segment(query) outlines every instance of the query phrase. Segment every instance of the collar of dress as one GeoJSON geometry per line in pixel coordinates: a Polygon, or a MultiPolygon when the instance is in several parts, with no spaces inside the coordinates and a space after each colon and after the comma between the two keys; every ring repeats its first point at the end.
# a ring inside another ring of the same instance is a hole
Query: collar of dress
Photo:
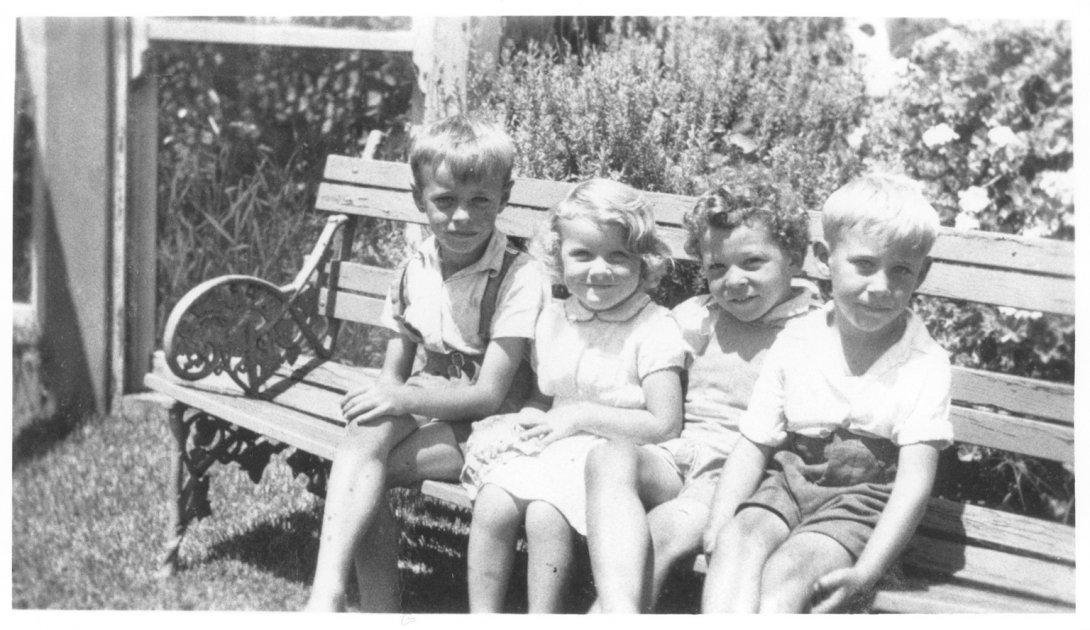
{"type": "Polygon", "coordinates": [[[568,321],[584,322],[594,319],[611,322],[624,322],[630,320],[651,303],[650,297],[642,291],[638,290],[616,306],[604,311],[594,311],[587,308],[576,298],[572,296],[564,300],[564,310],[568,321]]]}

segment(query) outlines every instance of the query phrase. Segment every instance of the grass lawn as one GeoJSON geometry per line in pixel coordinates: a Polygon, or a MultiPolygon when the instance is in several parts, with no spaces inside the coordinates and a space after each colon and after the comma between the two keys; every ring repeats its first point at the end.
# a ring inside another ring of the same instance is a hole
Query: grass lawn
{"type": "MultiPolygon", "coordinates": [[[[71,431],[58,431],[55,426],[33,425],[15,437],[13,471],[12,606],[17,609],[296,610],[305,602],[316,558],[322,502],[308,493],[279,456],[266,470],[261,484],[253,484],[236,466],[214,466],[211,493],[213,516],[192,526],[181,549],[181,569],[175,577],[160,581],[153,576],[170,515],[169,473],[171,440],[165,420],[128,413],[123,416],[87,417],[71,431]]],[[[404,525],[400,553],[404,612],[463,612],[467,609],[464,558],[467,514],[401,489],[389,496],[404,525]]],[[[666,593],[664,612],[695,611],[697,589],[689,576],[666,593]]],[[[584,611],[593,597],[585,551],[581,549],[578,579],[568,600],[571,612],[584,611]]],[[[524,553],[520,557],[508,604],[512,612],[525,611],[524,553]]]]}

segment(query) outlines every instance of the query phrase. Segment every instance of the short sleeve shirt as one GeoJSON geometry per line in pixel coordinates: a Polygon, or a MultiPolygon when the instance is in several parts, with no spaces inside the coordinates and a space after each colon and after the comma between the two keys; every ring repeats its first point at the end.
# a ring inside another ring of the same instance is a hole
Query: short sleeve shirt
{"type": "MultiPolygon", "coordinates": [[[[481,301],[489,278],[499,273],[507,243],[507,235],[495,230],[480,260],[444,279],[441,272],[440,259],[434,236],[428,237],[411,254],[406,264],[402,302],[403,323],[395,318],[394,296],[400,289],[396,284],[390,287],[380,320],[382,325],[414,340],[428,350],[443,353],[457,351],[471,355],[483,355],[485,344],[479,333],[481,301]]],[[[532,339],[535,325],[548,286],[542,268],[525,253],[519,253],[500,285],[490,329],[490,338],[516,337],[532,339]]]]}
{"type": "Polygon", "coordinates": [[[588,310],[574,298],[551,300],[544,306],[537,327],[534,348],[534,363],[542,393],[554,397],[554,406],[570,400],[587,401],[623,408],[643,408],[646,404],[641,382],[650,373],[669,368],[684,369],[687,355],[680,331],[666,308],[653,303],[645,293],[638,292],[620,305],[601,313],[588,310]]]}
{"type": "Polygon", "coordinates": [[[794,287],[792,296],[755,321],[741,322],[725,310],[708,294],[696,296],[675,307],[672,314],[692,355],[684,404],[685,416],[681,437],[706,444],[723,453],[729,453],[739,436],[738,423],[747,406],[768,349],[787,324],[796,321],[819,304],[810,285],[794,287]]]}
{"type": "Polygon", "coordinates": [[[789,432],[815,437],[826,436],[840,427],[860,435],[887,439],[899,446],[927,441],[949,444],[954,436],[949,419],[951,370],[947,353],[931,338],[921,320],[911,312],[907,312],[907,323],[901,338],[892,346],[862,375],[851,375],[846,365],[839,339],[832,324],[834,303],[830,302],[783,331],[768,353],[747,410],[740,424],[741,433],[755,443],[775,447],[783,444],[789,432]]]}

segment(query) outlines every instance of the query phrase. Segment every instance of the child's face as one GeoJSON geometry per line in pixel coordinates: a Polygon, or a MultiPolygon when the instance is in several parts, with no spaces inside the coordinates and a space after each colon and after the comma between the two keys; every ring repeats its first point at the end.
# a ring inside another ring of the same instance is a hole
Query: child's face
{"type": "Polygon", "coordinates": [[[572,295],[590,310],[603,311],[619,304],[638,290],[641,278],[641,258],[627,249],[624,228],[613,224],[600,224],[586,218],[579,217],[559,222],[560,244],[560,256],[563,273],[563,282],[572,295]]]}
{"type": "Polygon", "coordinates": [[[763,224],[756,222],[752,225],[743,224],[731,230],[711,227],[706,230],[701,240],[702,270],[708,282],[710,292],[714,300],[736,319],[745,322],[755,321],[789,297],[791,279],[799,270],[799,265],[778,244],[763,224]]]}
{"type": "Polygon", "coordinates": [[[414,188],[414,200],[417,206],[426,216],[442,255],[451,259],[473,262],[482,254],[493,232],[497,215],[505,206],[509,190],[508,182],[499,174],[488,174],[476,181],[459,181],[452,176],[446,164],[441,164],[427,183],[419,188],[414,188]]]}
{"type": "Polygon", "coordinates": [[[884,236],[857,229],[847,229],[829,253],[829,268],[832,284],[832,292],[838,316],[837,323],[843,332],[868,333],[881,333],[896,322],[908,307],[913,293],[918,288],[926,270],[927,255],[907,245],[888,242],[884,236]]]}

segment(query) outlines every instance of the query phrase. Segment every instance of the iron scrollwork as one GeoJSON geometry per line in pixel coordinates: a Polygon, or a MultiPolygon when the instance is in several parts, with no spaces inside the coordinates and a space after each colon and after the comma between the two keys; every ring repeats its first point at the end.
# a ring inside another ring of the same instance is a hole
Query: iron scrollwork
{"type": "Polygon", "coordinates": [[[308,345],[319,357],[328,358],[332,344],[329,322],[317,312],[317,288],[309,283],[298,291],[288,292],[257,278],[236,275],[217,278],[198,285],[184,296],[172,312],[167,324],[164,341],[167,363],[173,373],[184,380],[198,380],[212,374],[225,373],[249,395],[264,398],[263,387],[281,365],[293,363],[308,345]]]}
{"type": "Polygon", "coordinates": [[[207,472],[214,463],[225,464],[234,461],[245,471],[254,483],[259,482],[272,456],[286,448],[285,444],[275,443],[252,431],[235,426],[202,411],[195,411],[182,420],[185,443],[182,453],[182,462],[186,475],[180,490],[186,521],[201,519],[211,514],[211,506],[208,498],[209,480],[207,472]]]}

